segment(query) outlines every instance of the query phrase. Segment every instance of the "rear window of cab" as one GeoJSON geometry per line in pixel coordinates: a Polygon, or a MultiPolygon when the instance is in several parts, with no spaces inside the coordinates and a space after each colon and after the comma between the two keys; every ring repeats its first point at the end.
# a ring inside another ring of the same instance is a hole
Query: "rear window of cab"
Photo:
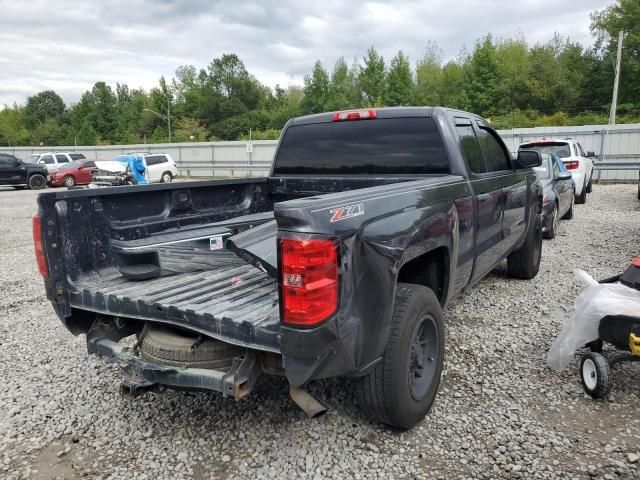
{"type": "Polygon", "coordinates": [[[433,119],[424,117],[410,118],[412,117],[331,122],[291,126],[286,130],[280,145],[274,165],[274,175],[346,175],[365,174],[369,175],[384,174],[449,174],[449,162],[440,133],[433,119]]]}

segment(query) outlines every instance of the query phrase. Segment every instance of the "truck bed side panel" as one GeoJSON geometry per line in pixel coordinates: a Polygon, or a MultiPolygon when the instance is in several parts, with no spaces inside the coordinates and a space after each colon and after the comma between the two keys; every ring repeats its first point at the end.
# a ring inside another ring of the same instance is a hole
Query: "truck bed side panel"
{"type": "Polygon", "coordinates": [[[288,378],[291,383],[299,385],[311,378],[329,377],[357,371],[380,356],[387,341],[392,314],[398,273],[404,264],[422,253],[441,247],[460,253],[451,262],[450,280],[459,278],[458,286],[468,282],[473,263],[473,232],[471,192],[467,181],[461,177],[450,175],[338,194],[289,201],[277,204],[274,213],[282,235],[295,235],[299,232],[331,235],[340,238],[342,266],[341,303],[339,313],[320,327],[310,330],[283,328],[281,347],[288,378]],[[351,212],[358,215],[335,221],[336,209],[352,206],[351,212]]]}

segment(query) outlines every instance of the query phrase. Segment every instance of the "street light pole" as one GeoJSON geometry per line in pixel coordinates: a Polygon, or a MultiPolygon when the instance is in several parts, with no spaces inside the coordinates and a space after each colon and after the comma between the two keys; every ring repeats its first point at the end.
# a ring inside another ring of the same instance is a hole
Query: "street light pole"
{"type": "Polygon", "coordinates": [[[168,129],[169,143],[171,143],[172,134],[171,131],[170,107],[170,99],[168,99],[167,102],[167,116],[161,114],[151,109],[145,108],[143,108],[143,111],[147,111],[153,114],[167,122],[168,126],[168,129]]]}

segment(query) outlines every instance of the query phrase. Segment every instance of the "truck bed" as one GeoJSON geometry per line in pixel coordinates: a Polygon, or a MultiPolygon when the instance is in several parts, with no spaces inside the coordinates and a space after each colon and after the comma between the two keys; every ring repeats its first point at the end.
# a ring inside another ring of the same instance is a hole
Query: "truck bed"
{"type": "Polygon", "coordinates": [[[117,270],[105,275],[91,275],[78,279],[70,299],[72,307],[111,315],[183,325],[210,336],[243,346],[266,351],[279,352],[279,311],[277,281],[251,264],[218,267],[214,270],[182,273],[140,282],[126,279],[117,270]]]}

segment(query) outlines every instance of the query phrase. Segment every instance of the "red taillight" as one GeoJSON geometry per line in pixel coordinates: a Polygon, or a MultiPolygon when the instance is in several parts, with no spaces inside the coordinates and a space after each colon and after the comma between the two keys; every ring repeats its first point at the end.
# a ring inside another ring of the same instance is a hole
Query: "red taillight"
{"type": "Polygon", "coordinates": [[[44,253],[44,249],[42,235],[42,231],[41,216],[37,214],[32,217],[32,227],[33,239],[35,248],[35,252],[38,268],[42,276],[46,278],[49,276],[48,268],[46,258],[44,253]]]}
{"type": "Polygon", "coordinates": [[[567,170],[573,170],[579,168],[580,163],[576,160],[577,161],[570,161],[564,162],[564,166],[565,166],[567,170]]]}
{"type": "Polygon", "coordinates": [[[362,110],[357,110],[338,112],[334,113],[332,120],[335,122],[339,121],[358,120],[369,119],[373,119],[377,118],[377,114],[376,110],[370,109],[366,109],[362,110]]]}
{"type": "Polygon", "coordinates": [[[281,263],[281,274],[283,310],[283,323],[299,326],[312,326],[326,319],[337,310],[339,282],[338,277],[338,250],[334,241],[317,239],[307,240],[282,239],[280,243],[281,263]]]}
{"type": "Polygon", "coordinates": [[[639,267],[640,269],[640,257],[638,257],[633,260],[632,260],[631,264],[636,267],[639,267]]]}

